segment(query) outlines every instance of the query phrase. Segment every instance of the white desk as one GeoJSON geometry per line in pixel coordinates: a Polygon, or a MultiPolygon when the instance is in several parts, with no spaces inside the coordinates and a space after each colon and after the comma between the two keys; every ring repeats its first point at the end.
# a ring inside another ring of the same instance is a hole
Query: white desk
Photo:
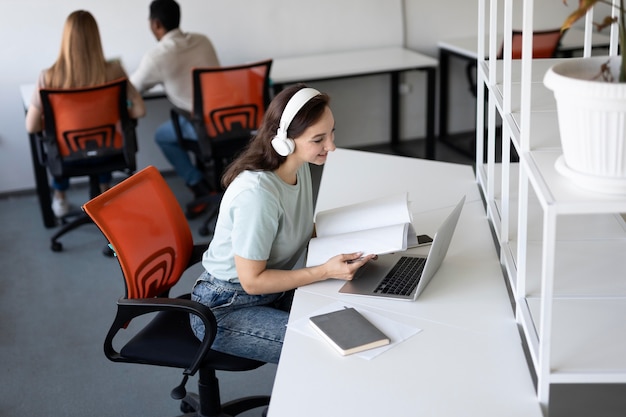
{"type": "Polygon", "coordinates": [[[435,136],[434,132],[435,118],[435,80],[438,61],[425,55],[400,47],[388,47],[384,48],[370,49],[293,57],[274,58],[271,70],[271,78],[276,90],[280,90],[286,84],[356,77],[380,74],[389,74],[391,78],[390,89],[391,131],[390,135],[391,145],[399,144],[400,119],[399,74],[404,71],[415,70],[426,72],[426,157],[433,160],[435,156],[435,136]]]}
{"type": "Polygon", "coordinates": [[[342,357],[313,333],[306,335],[289,327],[278,368],[269,411],[269,417],[346,416],[505,416],[533,417],[541,415],[497,256],[471,167],[423,160],[339,149],[330,155],[324,170],[318,198],[317,211],[362,199],[408,190],[417,233],[431,234],[464,193],[467,199],[446,259],[435,277],[416,303],[344,296],[336,293],[343,282],[332,280],[300,288],[296,293],[290,319],[290,325],[305,318],[326,305],[342,301],[423,330],[370,361],[354,356],[342,357]]]}

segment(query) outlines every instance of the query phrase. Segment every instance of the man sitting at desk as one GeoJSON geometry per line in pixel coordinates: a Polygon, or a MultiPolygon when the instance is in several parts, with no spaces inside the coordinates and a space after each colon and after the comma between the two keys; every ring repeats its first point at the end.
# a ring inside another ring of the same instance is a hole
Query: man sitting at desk
{"type": "MultiPolygon", "coordinates": [[[[219,62],[214,48],[210,40],[202,34],[184,32],[179,29],[180,19],[180,8],[176,0],[155,0],[150,3],[149,27],[158,41],[158,46],[145,54],[136,70],[130,78],[131,82],[141,93],[158,84],[162,84],[168,99],[173,105],[187,111],[192,111],[192,84],[191,71],[193,67],[202,67],[219,66],[219,62]]],[[[211,190],[202,173],[195,167],[186,151],[179,146],[171,119],[159,126],[155,134],[155,140],[164,155],[197,198],[208,194],[211,190]]],[[[198,139],[191,123],[181,117],[180,122],[183,136],[188,139],[198,139]]],[[[189,207],[189,214],[200,214],[206,207],[206,203],[197,207],[189,207]]]]}

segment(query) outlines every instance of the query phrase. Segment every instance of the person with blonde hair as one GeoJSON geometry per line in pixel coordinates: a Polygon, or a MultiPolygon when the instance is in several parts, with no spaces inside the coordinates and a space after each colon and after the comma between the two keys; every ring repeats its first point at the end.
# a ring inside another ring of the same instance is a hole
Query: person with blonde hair
{"type": "MultiPolygon", "coordinates": [[[[127,78],[127,74],[118,60],[109,61],[105,58],[97,22],[90,12],[83,10],[78,10],[71,13],[66,19],[62,36],[60,51],[57,59],[52,66],[41,72],[26,115],[26,130],[30,133],[40,132],[43,127],[41,100],[39,90],[43,88],[61,88],[65,89],[87,87],[101,84],[121,78],[127,78]]],[[[66,191],[69,187],[69,178],[55,177],[52,183],[54,191],[52,206],[54,214],[58,217],[62,217],[70,211],[66,196],[66,191]]],[[[142,97],[129,81],[127,87],[129,117],[136,119],[145,116],[145,107],[142,97]]],[[[100,175],[100,191],[104,191],[110,187],[111,173],[100,175]]]]}

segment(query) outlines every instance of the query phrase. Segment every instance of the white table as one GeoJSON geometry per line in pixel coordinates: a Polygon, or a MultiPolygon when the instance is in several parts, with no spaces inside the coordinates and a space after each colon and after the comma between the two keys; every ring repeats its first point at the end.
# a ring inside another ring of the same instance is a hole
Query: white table
{"type": "MultiPolygon", "coordinates": [[[[285,342],[277,371],[269,412],[269,417],[314,416],[415,416],[422,415],[445,416],[542,416],[533,386],[499,262],[471,167],[425,160],[339,149],[330,155],[324,170],[316,210],[320,210],[400,191],[409,191],[416,232],[432,234],[463,194],[467,199],[446,259],[437,274],[416,302],[395,301],[345,296],[336,293],[343,282],[331,280],[300,288],[296,292],[285,342]],[[294,325],[325,306],[338,302],[345,303],[383,315],[388,318],[423,330],[370,361],[354,356],[341,357],[321,338],[297,331],[294,325]]],[[[424,251],[428,249],[418,248],[411,251],[424,251]]]]}
{"type": "Polygon", "coordinates": [[[399,144],[400,118],[399,74],[404,71],[417,70],[426,72],[426,158],[435,159],[435,80],[438,61],[433,58],[402,47],[388,47],[384,48],[369,49],[292,57],[274,58],[271,70],[271,78],[277,92],[287,84],[357,77],[369,75],[384,74],[389,74],[391,78],[390,90],[391,131],[390,135],[391,145],[399,144]]]}

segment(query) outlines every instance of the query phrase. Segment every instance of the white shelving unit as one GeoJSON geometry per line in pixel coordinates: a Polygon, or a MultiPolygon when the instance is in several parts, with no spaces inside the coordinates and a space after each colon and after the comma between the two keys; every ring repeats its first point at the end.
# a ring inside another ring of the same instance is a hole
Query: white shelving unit
{"type": "MultiPolygon", "coordinates": [[[[490,56],[478,61],[478,86],[478,104],[487,99],[487,107],[478,106],[476,168],[477,181],[485,199],[487,214],[501,248],[501,261],[506,272],[516,305],[516,317],[525,337],[537,383],[538,398],[547,414],[551,383],[626,383],[626,228],[622,213],[626,213],[626,196],[614,196],[590,192],[579,188],[557,172],[553,164],[561,153],[555,102],[551,91],[543,85],[543,75],[558,59],[532,60],[533,0],[523,0],[523,51],[521,60],[495,60],[498,38],[487,34],[512,33],[513,0],[479,0],[478,57],[490,56]],[[496,163],[496,141],[501,141],[502,162],[496,163]],[[512,146],[519,157],[519,162],[511,163],[508,156],[512,146]],[[501,135],[497,135],[496,122],[498,115],[502,122],[501,135]],[[483,154],[483,131],[486,131],[487,151],[483,154]]],[[[584,56],[591,55],[591,16],[588,16],[584,56]]],[[[504,37],[504,56],[510,56],[511,35],[504,37]]],[[[616,49],[614,36],[611,51],[616,49]]]]}

